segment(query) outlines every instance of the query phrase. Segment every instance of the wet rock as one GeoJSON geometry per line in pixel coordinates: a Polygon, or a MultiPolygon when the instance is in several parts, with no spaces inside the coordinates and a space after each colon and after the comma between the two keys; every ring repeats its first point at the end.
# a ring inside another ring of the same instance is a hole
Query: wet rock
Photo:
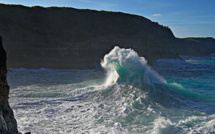
{"type": "Polygon", "coordinates": [[[7,81],[7,74],[6,57],[6,53],[3,47],[2,43],[2,39],[0,36],[0,129],[2,133],[9,133],[16,134],[18,133],[16,120],[15,120],[13,112],[9,105],[8,100],[9,91],[9,87],[7,81]]]}

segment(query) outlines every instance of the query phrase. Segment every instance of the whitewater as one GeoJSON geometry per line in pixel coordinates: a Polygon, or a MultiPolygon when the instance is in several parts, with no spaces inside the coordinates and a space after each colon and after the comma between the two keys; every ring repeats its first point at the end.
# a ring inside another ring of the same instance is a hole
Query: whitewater
{"type": "Polygon", "coordinates": [[[34,134],[77,134],[81,133],[98,134],[215,134],[215,55],[211,55],[206,57],[189,57],[183,56],[179,59],[170,60],[166,59],[158,59],[154,65],[150,67],[144,57],[140,57],[134,50],[116,47],[105,55],[101,62],[101,67],[90,70],[70,70],[36,69],[9,69],[8,76],[8,80],[10,87],[10,98],[9,100],[18,124],[18,128],[20,132],[31,132],[34,134]]]}

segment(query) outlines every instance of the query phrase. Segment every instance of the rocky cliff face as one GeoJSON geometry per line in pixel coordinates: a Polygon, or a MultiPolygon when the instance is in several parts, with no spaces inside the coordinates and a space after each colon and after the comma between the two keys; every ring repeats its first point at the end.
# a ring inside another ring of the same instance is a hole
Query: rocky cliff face
{"type": "Polygon", "coordinates": [[[212,53],[215,53],[215,39],[211,38],[187,38],[183,39],[177,39],[175,43],[176,45],[175,44],[176,49],[180,55],[193,56],[204,56],[208,55],[212,53]]]}
{"type": "Polygon", "coordinates": [[[158,58],[177,58],[179,54],[198,54],[200,53],[206,55],[215,50],[214,38],[213,40],[208,42],[209,49],[200,51],[196,49],[196,46],[205,46],[205,40],[176,39],[170,29],[153,22],[143,17],[134,15],[115,12],[96,11],[88,10],[79,10],[71,8],[58,8],[54,7],[50,8],[34,7],[31,8],[22,6],[0,5],[0,33],[4,38],[5,48],[8,53],[8,66],[12,68],[18,68],[22,67],[27,68],[38,68],[43,67],[47,68],[70,69],[85,69],[92,68],[99,64],[104,55],[117,45],[118,46],[126,48],[133,48],[141,56],[145,56],[149,63],[153,63],[158,58]],[[184,52],[184,48],[189,48],[184,52]]]}
{"type": "Polygon", "coordinates": [[[18,133],[17,128],[17,124],[13,114],[13,112],[8,103],[9,86],[8,86],[6,78],[7,78],[7,74],[6,59],[6,53],[2,45],[2,40],[0,36],[0,133],[7,132],[12,134],[16,134],[18,133]]]}

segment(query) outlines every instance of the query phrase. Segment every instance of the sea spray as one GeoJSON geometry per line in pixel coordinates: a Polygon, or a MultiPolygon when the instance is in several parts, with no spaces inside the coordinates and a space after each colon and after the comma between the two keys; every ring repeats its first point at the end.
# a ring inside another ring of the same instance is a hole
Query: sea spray
{"type": "MultiPolygon", "coordinates": [[[[68,133],[119,133],[128,134],[132,133],[139,134],[163,134],[161,133],[170,134],[175,133],[179,134],[192,133],[214,133],[214,118],[215,108],[212,101],[203,101],[204,99],[195,95],[196,90],[200,95],[202,92],[214,95],[214,75],[207,76],[207,81],[201,75],[201,80],[207,83],[201,84],[201,88],[195,87],[190,90],[190,79],[192,79],[194,84],[195,78],[196,68],[200,64],[195,64],[195,66],[191,66],[191,70],[182,71],[185,68],[189,67],[185,61],[183,64],[183,69],[174,70],[175,72],[170,75],[171,70],[175,69],[175,67],[164,64],[169,67],[162,67],[159,69],[165,70],[165,74],[158,71],[160,75],[148,66],[146,61],[143,57],[139,57],[136,52],[130,49],[115,47],[110,53],[105,56],[101,64],[107,72],[102,69],[100,71],[96,69],[88,71],[84,70],[39,70],[33,71],[30,69],[12,70],[9,74],[9,81],[11,86],[10,101],[12,107],[15,111],[15,115],[17,119],[20,132],[30,131],[33,133],[57,133],[61,134],[68,133]],[[174,74],[181,74],[186,73],[184,78],[174,74]],[[210,85],[209,89],[204,85],[210,85]],[[51,95],[54,93],[59,95],[51,95]],[[187,75],[189,73],[193,75],[187,75]]],[[[215,68],[206,68],[210,65],[206,65],[203,69],[215,70],[215,68]]],[[[182,63],[177,62],[177,67],[181,67],[182,63]]]]}
{"type": "Polygon", "coordinates": [[[117,81],[124,82],[131,84],[135,84],[133,85],[144,83],[153,86],[154,83],[159,84],[166,84],[166,80],[164,79],[151,69],[147,64],[147,62],[144,57],[139,57],[137,53],[134,50],[130,49],[119,48],[117,45],[109,54],[105,55],[103,61],[102,60],[101,65],[107,72],[107,76],[106,85],[117,82],[117,81]]]}
{"type": "Polygon", "coordinates": [[[109,53],[105,55],[103,60],[100,65],[105,69],[107,73],[107,77],[104,85],[107,86],[114,85],[115,83],[126,86],[130,86],[138,89],[144,91],[139,94],[145,94],[149,98],[151,102],[156,102],[164,106],[169,107],[191,107],[194,102],[198,102],[207,101],[205,97],[193,91],[186,89],[181,85],[177,83],[173,82],[174,83],[169,83],[161,76],[153,70],[147,64],[147,62],[144,57],[139,57],[135,51],[131,49],[120,48],[117,46],[109,52],[109,53]]]}

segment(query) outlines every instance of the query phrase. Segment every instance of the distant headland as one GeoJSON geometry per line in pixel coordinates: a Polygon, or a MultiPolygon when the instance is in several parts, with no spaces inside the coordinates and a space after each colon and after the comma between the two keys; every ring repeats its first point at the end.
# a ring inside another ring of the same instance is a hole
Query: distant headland
{"type": "Polygon", "coordinates": [[[104,55],[116,46],[133,49],[141,56],[145,57],[149,64],[153,64],[157,58],[179,58],[179,55],[196,56],[204,56],[215,52],[215,39],[211,38],[176,38],[169,27],[163,26],[144,17],[135,15],[118,12],[97,11],[91,10],[83,10],[71,8],[65,8],[53,7],[45,8],[36,6],[34,7],[27,7],[19,5],[8,5],[0,4],[0,34],[3,39],[4,46],[7,52],[8,62],[8,68],[43,68],[66,69],[86,69],[95,68],[100,62],[104,55]]]}

